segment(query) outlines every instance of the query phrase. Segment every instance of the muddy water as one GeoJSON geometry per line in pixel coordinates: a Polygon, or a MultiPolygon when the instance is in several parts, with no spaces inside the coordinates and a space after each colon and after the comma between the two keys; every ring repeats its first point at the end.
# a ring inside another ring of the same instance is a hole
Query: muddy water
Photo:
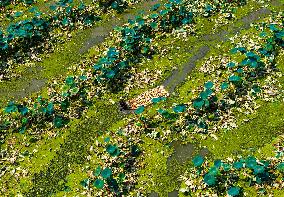
{"type": "Polygon", "coordinates": [[[193,55],[185,65],[183,65],[181,69],[177,69],[174,71],[173,72],[171,76],[164,81],[162,85],[167,88],[167,90],[171,93],[172,93],[177,85],[184,81],[185,78],[187,77],[188,73],[192,71],[192,69],[194,69],[198,60],[203,59],[210,50],[211,49],[207,46],[205,45],[201,47],[200,47],[198,51],[193,55]]]}
{"type": "Polygon", "coordinates": [[[191,143],[183,144],[179,141],[174,141],[171,145],[174,149],[174,153],[168,158],[167,162],[167,166],[169,170],[171,170],[170,165],[173,161],[175,161],[179,164],[182,165],[186,162],[192,159],[194,155],[201,154],[199,155],[205,156],[209,154],[209,153],[208,149],[204,148],[201,148],[201,149],[194,144],[191,143]]]}
{"type": "MultiPolygon", "coordinates": [[[[0,88],[0,96],[1,94],[5,95],[9,95],[9,98],[12,97],[16,98],[14,99],[19,99],[24,97],[30,94],[30,93],[39,91],[46,85],[47,79],[39,79],[31,77],[27,80],[22,75],[18,80],[22,82],[23,84],[20,90],[19,88],[16,89],[12,92],[8,92],[7,89],[3,88],[0,88]]],[[[39,66],[40,67],[32,68],[27,68],[26,71],[28,75],[36,76],[36,74],[34,74],[43,70],[43,68],[39,66]]]]}
{"type": "MultiPolygon", "coordinates": [[[[168,158],[167,163],[167,167],[169,171],[173,170],[171,167],[171,163],[176,161],[179,165],[182,165],[186,163],[184,162],[190,161],[193,157],[195,155],[199,154],[203,156],[205,156],[209,154],[209,153],[208,149],[204,148],[199,148],[195,145],[191,143],[183,144],[182,145],[181,141],[175,141],[171,143],[171,145],[174,149],[174,153],[168,158]]],[[[168,193],[168,197],[178,197],[178,191],[176,190],[173,191],[168,193]]],[[[158,193],[154,192],[150,193],[149,197],[159,197],[158,193]]]]}

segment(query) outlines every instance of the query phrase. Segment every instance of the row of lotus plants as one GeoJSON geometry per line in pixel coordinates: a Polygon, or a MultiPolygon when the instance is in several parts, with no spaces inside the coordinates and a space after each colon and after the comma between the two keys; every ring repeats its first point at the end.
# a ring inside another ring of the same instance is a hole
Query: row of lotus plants
{"type": "MultiPolygon", "coordinates": [[[[26,129],[30,128],[37,129],[41,129],[48,124],[50,124],[57,128],[61,128],[68,123],[71,114],[77,113],[81,114],[91,103],[92,98],[97,91],[98,86],[93,83],[113,86],[124,76],[122,71],[128,68],[131,62],[137,62],[140,58],[150,56],[153,52],[153,46],[150,45],[153,38],[160,33],[167,32],[179,26],[189,24],[193,22],[193,15],[198,15],[199,12],[194,13],[189,10],[186,3],[176,0],[170,0],[170,2],[165,4],[163,9],[156,13],[143,18],[139,16],[128,24],[118,29],[119,38],[118,46],[109,48],[106,52],[106,56],[101,58],[93,66],[93,70],[90,74],[86,71],[82,71],[82,75],[74,76],[67,76],[65,83],[62,87],[61,92],[52,92],[48,98],[44,98],[40,96],[34,100],[26,98],[22,103],[17,103],[10,101],[6,107],[2,110],[0,127],[3,134],[10,129],[24,133],[26,129]]],[[[237,6],[234,2],[232,6],[237,6]]],[[[201,14],[203,15],[205,11],[203,10],[201,14]]],[[[221,1],[216,3],[219,5],[221,1]]]]}
{"type": "MultiPolygon", "coordinates": [[[[15,22],[11,22],[8,26],[5,31],[0,30],[0,59],[1,63],[0,68],[0,73],[5,71],[9,66],[9,60],[18,60],[21,62],[28,52],[39,52],[46,49],[42,43],[53,43],[57,36],[54,32],[55,29],[60,29],[64,31],[70,31],[78,28],[91,26],[96,21],[100,20],[100,12],[97,7],[98,3],[94,2],[89,4],[88,5],[82,2],[80,4],[72,2],[74,0],[61,0],[50,6],[50,12],[43,13],[35,6],[28,11],[34,15],[26,19],[15,22]]],[[[127,3],[123,1],[112,1],[112,8],[122,10],[122,7],[125,8],[127,3]]],[[[22,15],[18,11],[17,14],[22,15]]]]}
{"type": "Polygon", "coordinates": [[[123,11],[130,3],[134,3],[136,1],[130,0],[99,0],[99,2],[100,6],[104,7],[106,9],[111,8],[117,10],[119,12],[123,11]]]}
{"type": "Polygon", "coordinates": [[[135,142],[131,140],[125,139],[121,130],[118,130],[116,134],[112,137],[106,135],[105,136],[106,132],[99,131],[98,144],[94,147],[92,151],[96,156],[96,161],[100,161],[93,169],[88,171],[88,177],[80,181],[82,187],[100,196],[109,196],[112,194],[115,196],[120,196],[128,194],[135,186],[135,172],[133,166],[137,164],[135,159],[141,152],[137,145],[137,141],[135,142]]]}
{"type": "Polygon", "coordinates": [[[259,195],[267,195],[273,189],[278,189],[283,188],[284,168],[283,152],[275,157],[264,160],[262,159],[258,159],[254,156],[242,157],[235,159],[230,158],[226,160],[215,160],[214,162],[206,161],[202,156],[198,155],[193,158],[193,167],[182,176],[182,180],[184,181],[184,187],[182,187],[180,191],[187,195],[194,193],[197,195],[206,195],[227,196],[225,195],[234,196],[243,196],[247,187],[254,187],[257,191],[259,195]]]}
{"type": "MultiPolygon", "coordinates": [[[[210,124],[215,121],[219,121],[222,112],[226,113],[230,108],[241,106],[242,103],[238,102],[238,98],[249,94],[255,96],[262,91],[256,81],[268,75],[267,69],[273,69],[275,56],[280,49],[284,47],[283,36],[284,38],[284,30],[282,24],[266,24],[265,26],[269,29],[273,36],[267,38],[264,44],[256,51],[248,50],[244,47],[236,47],[229,51],[233,54],[238,53],[245,57],[239,62],[229,62],[226,69],[230,74],[227,80],[224,80],[216,85],[211,81],[207,81],[201,89],[198,96],[190,102],[186,104],[180,104],[172,106],[172,109],[161,108],[157,110],[158,114],[166,121],[171,122],[175,120],[181,115],[183,114],[186,121],[185,125],[181,125],[182,128],[176,127],[178,125],[173,125],[173,129],[177,131],[183,129],[192,131],[197,128],[200,131],[206,132],[208,129],[210,124]]],[[[144,106],[140,106],[135,112],[143,116],[144,106]]],[[[155,118],[152,117],[147,120],[148,124],[154,124],[155,118]]]]}
{"type": "Polygon", "coordinates": [[[3,7],[13,4],[24,3],[26,5],[31,5],[37,1],[34,0],[1,0],[0,3],[0,10],[2,6],[3,7]]]}

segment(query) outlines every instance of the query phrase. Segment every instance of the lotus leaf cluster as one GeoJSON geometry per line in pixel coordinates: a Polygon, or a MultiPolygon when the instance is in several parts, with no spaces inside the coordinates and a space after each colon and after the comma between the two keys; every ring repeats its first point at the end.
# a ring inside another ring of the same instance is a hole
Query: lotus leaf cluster
{"type": "MultiPolygon", "coordinates": [[[[95,147],[95,150],[93,154],[96,154],[96,162],[99,158],[101,161],[101,163],[94,166],[92,171],[89,175],[89,177],[82,180],[81,183],[82,187],[87,188],[91,187],[104,193],[105,194],[110,194],[120,196],[126,192],[127,190],[131,189],[133,183],[130,179],[131,174],[134,169],[133,167],[136,157],[140,155],[141,151],[139,147],[130,139],[129,140],[125,139],[124,143],[121,143],[118,147],[117,142],[118,144],[117,136],[115,137],[114,133],[106,131],[98,131],[98,137],[100,145],[104,148],[105,152],[101,155],[100,147],[95,147]],[[108,132],[108,135],[105,134],[108,132]]],[[[122,135],[121,130],[117,130],[117,135],[122,135]]]]}
{"type": "MultiPolygon", "coordinates": [[[[200,192],[213,191],[219,195],[240,196],[243,194],[243,190],[242,186],[245,182],[249,186],[256,187],[254,188],[258,189],[259,194],[265,191],[265,188],[274,187],[274,183],[275,183],[283,178],[283,171],[281,171],[281,166],[284,166],[280,159],[271,161],[269,160],[259,160],[253,156],[249,156],[245,158],[236,159],[232,161],[216,160],[213,163],[209,162],[204,162],[204,158],[200,155],[196,155],[192,161],[194,169],[189,170],[191,174],[196,173],[190,177],[195,177],[196,181],[200,179],[204,182],[204,186],[200,187],[199,186],[200,192]]],[[[196,192],[193,187],[192,188],[192,192],[196,192]]]]}

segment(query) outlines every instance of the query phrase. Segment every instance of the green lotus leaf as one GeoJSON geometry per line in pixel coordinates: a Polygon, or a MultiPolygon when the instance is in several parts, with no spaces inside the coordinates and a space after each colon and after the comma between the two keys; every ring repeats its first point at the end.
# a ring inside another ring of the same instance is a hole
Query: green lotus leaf
{"type": "Polygon", "coordinates": [[[156,97],[158,98],[153,98],[151,99],[152,103],[157,103],[161,100],[160,97],[156,97]]]}
{"type": "Polygon", "coordinates": [[[229,77],[229,81],[232,82],[237,82],[241,81],[241,77],[234,75],[233,75],[229,77]]]}
{"type": "Polygon", "coordinates": [[[246,53],[246,56],[249,57],[254,57],[256,54],[250,51],[246,53]]]}
{"type": "Polygon", "coordinates": [[[39,110],[39,112],[41,112],[45,114],[46,114],[47,110],[46,108],[42,107],[40,107],[39,110]]]}
{"type": "Polygon", "coordinates": [[[160,13],[161,17],[162,16],[166,15],[169,11],[170,10],[161,10],[160,13]]]}
{"type": "Polygon", "coordinates": [[[197,109],[201,109],[203,107],[204,103],[203,99],[201,98],[196,98],[198,99],[194,100],[193,105],[193,107],[197,109]]]}
{"type": "Polygon", "coordinates": [[[114,153],[117,148],[115,145],[110,145],[110,144],[106,146],[106,151],[111,154],[112,153],[114,153]]]}
{"type": "Polygon", "coordinates": [[[230,187],[230,189],[228,191],[228,195],[231,196],[235,196],[239,195],[240,191],[240,188],[238,187],[230,187]]]}
{"type": "Polygon", "coordinates": [[[202,120],[198,120],[198,124],[197,125],[199,128],[206,129],[208,128],[208,126],[205,121],[202,120]]]}
{"type": "Polygon", "coordinates": [[[178,105],[174,107],[173,106],[173,110],[175,113],[179,113],[184,112],[186,108],[185,105],[178,105]]]}
{"type": "Polygon", "coordinates": [[[14,17],[19,17],[24,13],[22,12],[16,12],[14,15],[14,17]]]}
{"type": "Polygon", "coordinates": [[[100,64],[95,64],[93,67],[94,70],[100,70],[102,67],[102,65],[100,64]]]}
{"type": "Polygon", "coordinates": [[[266,37],[267,35],[267,33],[266,32],[262,32],[258,35],[261,37],[266,37]]]}
{"type": "Polygon", "coordinates": [[[123,173],[119,173],[119,177],[118,175],[120,181],[122,181],[120,182],[124,181],[125,177],[125,174],[123,173]]]}
{"type": "Polygon", "coordinates": [[[252,90],[256,93],[262,92],[261,91],[261,90],[259,86],[255,84],[254,84],[252,88],[252,90]]]}
{"type": "Polygon", "coordinates": [[[97,179],[93,182],[93,186],[97,188],[98,189],[103,189],[104,185],[104,180],[98,179],[97,179]]]}
{"type": "Polygon", "coordinates": [[[76,95],[79,91],[79,88],[77,87],[75,87],[70,90],[71,94],[71,96],[72,96],[76,95]]]}
{"type": "Polygon", "coordinates": [[[284,31],[279,32],[275,33],[276,38],[281,39],[283,39],[284,37],[284,31]]]}
{"type": "Polygon", "coordinates": [[[184,25],[189,23],[191,21],[189,19],[185,18],[182,20],[182,24],[184,25]]]}
{"type": "Polygon", "coordinates": [[[110,141],[110,137],[106,137],[104,140],[105,143],[108,143],[110,141]]]}
{"type": "Polygon", "coordinates": [[[161,5],[162,4],[158,3],[154,5],[153,5],[151,9],[152,11],[156,11],[161,5]]]}
{"type": "Polygon", "coordinates": [[[94,176],[99,176],[101,172],[101,166],[98,166],[93,173],[94,176]]]}
{"type": "Polygon", "coordinates": [[[112,174],[112,172],[110,168],[105,168],[105,169],[101,171],[101,176],[105,179],[111,178],[110,177],[112,174]]]}
{"type": "Polygon", "coordinates": [[[260,160],[260,161],[264,166],[265,167],[267,168],[270,164],[270,161],[266,160],[260,160]]]}
{"type": "Polygon", "coordinates": [[[114,156],[118,156],[120,153],[119,149],[118,148],[116,145],[109,145],[111,144],[107,145],[106,150],[110,155],[114,157],[114,156]]]}
{"type": "Polygon", "coordinates": [[[263,195],[266,193],[266,189],[262,188],[259,188],[258,191],[260,193],[263,195]]]}
{"type": "Polygon", "coordinates": [[[204,91],[202,92],[201,92],[199,96],[200,96],[201,99],[204,100],[208,98],[208,94],[204,91]]]}
{"type": "Polygon", "coordinates": [[[90,180],[89,179],[85,179],[81,181],[80,184],[81,185],[85,188],[89,188],[88,187],[90,180]]]}
{"type": "Polygon", "coordinates": [[[164,5],[166,9],[170,9],[172,6],[172,4],[168,3],[164,4],[164,5]]]}
{"type": "Polygon", "coordinates": [[[214,83],[210,81],[209,81],[205,83],[205,88],[207,89],[211,89],[214,85],[214,83]]]}
{"type": "Polygon", "coordinates": [[[106,77],[110,79],[114,77],[115,76],[115,72],[113,70],[109,70],[106,74],[106,77]]]}
{"type": "Polygon", "coordinates": [[[207,173],[204,177],[203,181],[210,186],[212,186],[216,184],[216,180],[215,176],[212,175],[207,173]]]}
{"type": "Polygon", "coordinates": [[[67,85],[71,85],[70,86],[74,84],[75,82],[74,77],[72,76],[68,76],[65,81],[67,85]]]}
{"type": "Polygon", "coordinates": [[[232,54],[236,54],[238,52],[238,48],[234,48],[230,50],[231,55],[232,54]]]}
{"type": "Polygon", "coordinates": [[[222,166],[224,170],[224,171],[228,171],[232,168],[231,167],[229,164],[225,163],[223,163],[222,166]]]}
{"type": "Polygon", "coordinates": [[[244,61],[243,59],[239,65],[241,66],[244,66],[249,65],[250,61],[249,59],[244,59],[244,61]]]}
{"type": "Polygon", "coordinates": [[[162,109],[158,109],[157,112],[162,115],[167,112],[166,110],[162,109]]]}
{"type": "Polygon", "coordinates": [[[242,53],[246,53],[247,51],[245,47],[239,47],[238,50],[239,51],[242,53]]]}
{"type": "Polygon", "coordinates": [[[236,169],[241,169],[243,167],[243,163],[241,162],[234,162],[233,167],[236,169]]]}
{"type": "Polygon", "coordinates": [[[150,18],[154,19],[159,17],[160,16],[156,13],[153,14],[152,15],[151,13],[150,18]]]}
{"type": "Polygon", "coordinates": [[[206,89],[205,92],[207,95],[207,97],[209,97],[213,94],[213,90],[211,89],[206,89]]]}
{"type": "Polygon", "coordinates": [[[254,61],[253,60],[250,64],[251,67],[253,68],[257,68],[258,66],[258,62],[254,61]]]}
{"type": "Polygon", "coordinates": [[[20,128],[19,133],[22,134],[25,132],[26,128],[26,126],[24,126],[20,128]]]}
{"type": "Polygon", "coordinates": [[[65,27],[66,26],[70,23],[69,22],[68,18],[64,18],[62,21],[62,23],[65,27]]]}
{"type": "Polygon", "coordinates": [[[257,184],[261,184],[262,183],[262,179],[258,176],[256,176],[255,180],[257,184]]]}
{"type": "Polygon", "coordinates": [[[235,71],[238,73],[243,73],[244,72],[242,68],[239,68],[235,71]]]}
{"type": "Polygon", "coordinates": [[[119,52],[115,49],[117,48],[112,47],[110,48],[109,49],[107,53],[107,56],[111,57],[115,57],[119,55],[119,52]]]}
{"type": "Polygon", "coordinates": [[[208,3],[205,7],[205,11],[207,12],[211,12],[213,9],[214,8],[210,5],[208,3]]]}
{"type": "Polygon", "coordinates": [[[245,162],[246,162],[246,167],[253,169],[257,164],[256,159],[255,157],[251,156],[247,158],[245,162]]]}
{"type": "Polygon", "coordinates": [[[135,111],[136,114],[141,114],[145,109],[146,108],[142,105],[143,106],[139,106],[135,111]]]}
{"type": "Polygon", "coordinates": [[[53,119],[53,123],[56,128],[60,128],[64,126],[64,122],[63,118],[59,116],[55,116],[54,121],[53,119]]]}
{"type": "Polygon", "coordinates": [[[273,32],[278,30],[277,26],[274,24],[270,24],[268,25],[271,31],[273,31],[273,32]]]}
{"type": "Polygon", "coordinates": [[[28,108],[24,106],[25,107],[23,107],[19,110],[21,114],[22,115],[26,115],[28,113],[29,109],[28,108]]]}
{"type": "Polygon", "coordinates": [[[205,107],[209,107],[210,103],[208,99],[205,99],[204,101],[204,105],[205,107]]]}
{"type": "Polygon", "coordinates": [[[284,172],[284,162],[283,162],[279,164],[278,163],[277,169],[282,172],[284,172]]]}
{"type": "Polygon", "coordinates": [[[220,168],[222,164],[222,161],[219,159],[214,161],[214,165],[215,167],[220,168]]]}
{"type": "Polygon", "coordinates": [[[54,106],[52,102],[50,102],[47,106],[47,111],[49,114],[53,114],[54,112],[54,106]]]}
{"type": "Polygon", "coordinates": [[[202,156],[198,155],[194,157],[192,161],[195,167],[199,167],[203,164],[204,160],[204,158],[202,156]]]}
{"type": "Polygon", "coordinates": [[[81,75],[79,78],[84,81],[88,80],[87,79],[87,76],[85,75],[81,75]]]}
{"type": "Polygon", "coordinates": [[[4,111],[7,113],[16,112],[18,109],[16,105],[15,106],[14,102],[10,101],[8,104],[8,105],[5,109],[4,111]]]}
{"type": "Polygon", "coordinates": [[[223,82],[221,85],[221,89],[224,90],[228,88],[229,86],[230,85],[226,82],[223,82]]]}
{"type": "Polygon", "coordinates": [[[215,166],[214,166],[210,168],[208,172],[210,174],[214,176],[218,174],[218,172],[219,172],[217,167],[215,166]]]}
{"type": "Polygon", "coordinates": [[[141,152],[141,151],[137,145],[133,145],[132,147],[131,145],[131,155],[135,157],[137,157],[141,152]]]}
{"type": "Polygon", "coordinates": [[[64,187],[63,191],[66,192],[70,192],[72,190],[71,187],[67,186],[64,186],[64,187]]]}
{"type": "Polygon", "coordinates": [[[158,24],[155,22],[150,22],[150,24],[151,28],[156,29],[158,28],[158,24]]]}
{"type": "Polygon", "coordinates": [[[28,118],[24,117],[23,119],[22,117],[22,124],[25,125],[28,123],[28,118]]]}
{"type": "Polygon", "coordinates": [[[119,69],[125,69],[128,65],[127,61],[122,61],[117,64],[117,65],[119,69]]]}
{"type": "Polygon", "coordinates": [[[260,165],[256,165],[253,167],[254,173],[255,174],[260,174],[264,172],[265,171],[265,167],[260,165]]]}
{"type": "Polygon", "coordinates": [[[181,4],[183,0],[170,0],[171,3],[177,4],[181,4]]]}
{"type": "Polygon", "coordinates": [[[263,48],[261,48],[257,50],[261,53],[259,54],[265,55],[269,52],[265,49],[263,48]]]}

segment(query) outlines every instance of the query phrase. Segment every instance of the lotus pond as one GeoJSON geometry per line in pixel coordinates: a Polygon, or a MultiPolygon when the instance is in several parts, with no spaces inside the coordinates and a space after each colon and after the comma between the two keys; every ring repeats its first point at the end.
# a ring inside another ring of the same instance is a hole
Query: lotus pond
{"type": "Polygon", "coordinates": [[[0,162],[0,196],[44,196],[99,196],[128,197],[157,196],[162,197],[210,196],[242,197],[266,196],[284,197],[284,12],[284,0],[278,0],[85,0],[6,0],[0,2],[0,162]]]}

